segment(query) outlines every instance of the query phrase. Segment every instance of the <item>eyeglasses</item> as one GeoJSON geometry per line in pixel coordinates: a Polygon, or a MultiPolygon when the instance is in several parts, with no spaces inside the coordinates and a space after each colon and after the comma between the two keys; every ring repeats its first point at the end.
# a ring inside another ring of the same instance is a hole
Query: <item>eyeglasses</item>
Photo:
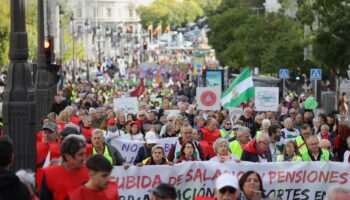
{"type": "Polygon", "coordinates": [[[325,146],[322,148],[329,150],[331,149],[331,146],[325,146]]]}
{"type": "Polygon", "coordinates": [[[231,123],[227,123],[226,125],[231,125],[231,123]]]}
{"type": "Polygon", "coordinates": [[[226,194],[224,193],[228,192],[232,194],[236,192],[236,189],[230,186],[227,186],[222,188],[218,191],[222,194],[226,194]]]}
{"type": "Polygon", "coordinates": [[[291,112],[288,114],[296,114],[296,112],[291,112]]]}

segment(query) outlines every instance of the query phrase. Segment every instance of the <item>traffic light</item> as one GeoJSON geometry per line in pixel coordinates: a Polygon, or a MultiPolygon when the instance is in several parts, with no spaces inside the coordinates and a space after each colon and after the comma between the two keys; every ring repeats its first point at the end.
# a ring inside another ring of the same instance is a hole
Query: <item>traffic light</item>
{"type": "Polygon", "coordinates": [[[46,62],[51,64],[52,63],[54,62],[54,52],[53,37],[49,37],[44,40],[44,51],[46,59],[46,62]]]}
{"type": "Polygon", "coordinates": [[[146,50],[147,50],[147,45],[149,44],[145,41],[143,44],[143,49],[146,50]]]}
{"type": "Polygon", "coordinates": [[[98,63],[97,66],[99,72],[101,68],[101,63],[98,63]]]}

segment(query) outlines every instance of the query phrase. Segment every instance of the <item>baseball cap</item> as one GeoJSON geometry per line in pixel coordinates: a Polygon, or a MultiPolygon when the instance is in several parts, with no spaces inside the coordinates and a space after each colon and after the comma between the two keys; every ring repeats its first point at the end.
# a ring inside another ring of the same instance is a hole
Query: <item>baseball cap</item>
{"type": "Polygon", "coordinates": [[[42,128],[43,130],[46,129],[52,132],[57,132],[57,125],[55,123],[51,122],[46,122],[43,126],[42,128]]]}
{"type": "Polygon", "coordinates": [[[168,198],[176,200],[177,196],[175,187],[169,184],[165,183],[161,183],[153,190],[153,194],[157,196],[157,197],[164,198],[168,198]]]}
{"type": "Polygon", "coordinates": [[[147,144],[156,144],[158,142],[158,138],[155,132],[151,131],[150,131],[146,133],[145,138],[147,144]]]}
{"type": "Polygon", "coordinates": [[[223,173],[225,174],[221,174],[216,180],[216,184],[215,182],[216,188],[218,190],[219,190],[225,187],[231,187],[236,189],[237,190],[239,188],[238,183],[238,181],[236,177],[235,177],[231,174],[223,173]]]}
{"type": "Polygon", "coordinates": [[[112,118],[113,119],[109,119],[107,122],[107,124],[116,124],[116,120],[112,118]]]}

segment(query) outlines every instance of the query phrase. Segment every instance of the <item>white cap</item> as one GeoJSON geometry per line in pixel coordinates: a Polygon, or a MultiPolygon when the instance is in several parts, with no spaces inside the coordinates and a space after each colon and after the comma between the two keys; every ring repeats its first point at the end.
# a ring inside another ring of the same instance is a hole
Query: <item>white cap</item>
{"type": "Polygon", "coordinates": [[[216,189],[219,190],[223,188],[228,186],[231,187],[235,188],[236,190],[239,189],[238,182],[237,178],[232,175],[233,174],[223,173],[225,174],[221,174],[218,178],[217,176],[216,183],[216,189]]]}
{"type": "Polygon", "coordinates": [[[146,133],[145,138],[147,144],[156,144],[158,142],[158,138],[155,132],[151,131],[150,131],[146,133]]]}

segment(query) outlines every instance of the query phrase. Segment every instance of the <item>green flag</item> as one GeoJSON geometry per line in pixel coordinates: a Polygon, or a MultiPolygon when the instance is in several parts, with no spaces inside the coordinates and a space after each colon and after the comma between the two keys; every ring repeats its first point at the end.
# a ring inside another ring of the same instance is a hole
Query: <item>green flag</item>
{"type": "Polygon", "coordinates": [[[243,102],[251,99],[255,95],[255,91],[251,74],[249,68],[247,68],[237,77],[236,77],[230,85],[228,89],[225,91],[221,97],[221,102],[223,107],[225,108],[230,107],[234,107],[238,106],[243,102]]]}
{"type": "Polygon", "coordinates": [[[305,100],[304,104],[304,108],[310,110],[314,109],[318,107],[318,102],[314,100],[314,97],[310,96],[305,100]]]}

